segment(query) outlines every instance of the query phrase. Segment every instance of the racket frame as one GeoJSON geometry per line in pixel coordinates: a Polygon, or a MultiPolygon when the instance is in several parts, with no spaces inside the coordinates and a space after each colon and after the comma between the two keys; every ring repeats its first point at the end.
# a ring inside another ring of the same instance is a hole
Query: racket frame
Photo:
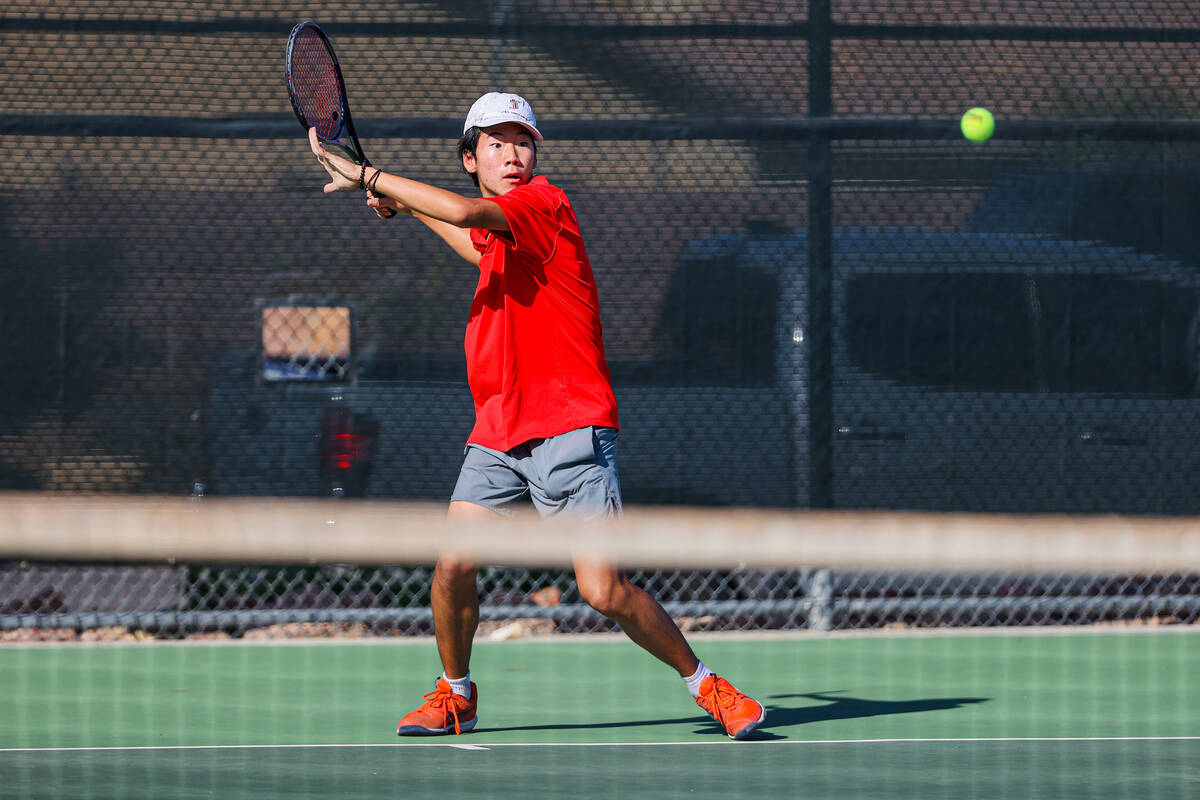
{"type": "MultiPolygon", "coordinates": [[[[358,139],[349,105],[347,92],[339,60],[328,36],[317,23],[310,20],[296,24],[289,35],[285,59],[285,68],[289,98],[296,116],[306,133],[312,126],[306,118],[297,99],[297,93],[293,77],[293,56],[296,40],[303,31],[310,30],[318,35],[328,54],[334,68],[339,98],[341,126],[333,140],[320,135],[319,128],[317,134],[324,146],[334,150],[344,157],[360,165],[371,166],[358,139]],[[348,137],[352,147],[347,148],[340,140],[344,132],[348,137]]],[[[387,207],[378,209],[386,219],[395,216],[395,210],[387,207]]],[[[374,190],[373,195],[381,198],[386,196],[374,190]]]]}
{"type": "Polygon", "coordinates": [[[340,124],[333,138],[322,136],[318,127],[318,137],[323,143],[334,145],[336,149],[350,151],[356,163],[364,163],[366,159],[356,133],[349,106],[347,91],[337,55],[327,35],[319,25],[311,21],[304,21],[294,26],[289,36],[285,59],[285,67],[289,97],[294,113],[305,131],[316,126],[306,118],[299,100],[293,72],[293,57],[297,38],[307,29],[318,36],[330,58],[334,71],[338,93],[340,124]],[[352,147],[347,149],[340,141],[343,133],[347,134],[352,147]]]}

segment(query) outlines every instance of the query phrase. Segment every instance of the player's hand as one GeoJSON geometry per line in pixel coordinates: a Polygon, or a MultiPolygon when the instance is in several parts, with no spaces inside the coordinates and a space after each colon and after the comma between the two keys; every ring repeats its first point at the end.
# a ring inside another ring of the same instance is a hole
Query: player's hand
{"type": "Polygon", "coordinates": [[[411,210],[394,199],[386,197],[380,197],[368,191],[367,196],[367,205],[375,210],[376,214],[381,218],[389,218],[397,214],[412,214],[411,210]]]}
{"type": "Polygon", "coordinates": [[[326,194],[349,189],[358,189],[361,166],[329,151],[320,143],[315,127],[309,129],[309,139],[311,150],[328,173],[332,180],[322,188],[326,194]]]}

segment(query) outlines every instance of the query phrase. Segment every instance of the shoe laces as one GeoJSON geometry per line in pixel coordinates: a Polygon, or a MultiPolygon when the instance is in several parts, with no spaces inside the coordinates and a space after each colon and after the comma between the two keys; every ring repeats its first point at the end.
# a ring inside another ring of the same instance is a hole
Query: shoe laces
{"type": "Polygon", "coordinates": [[[461,735],[458,706],[454,699],[455,695],[451,689],[438,685],[433,691],[424,695],[426,702],[423,707],[441,711],[443,723],[448,715],[453,718],[456,735],[461,735]]]}
{"type": "Polygon", "coordinates": [[[743,694],[730,684],[714,675],[712,690],[707,698],[711,703],[711,707],[705,702],[705,706],[723,725],[727,715],[734,710],[743,694]]]}

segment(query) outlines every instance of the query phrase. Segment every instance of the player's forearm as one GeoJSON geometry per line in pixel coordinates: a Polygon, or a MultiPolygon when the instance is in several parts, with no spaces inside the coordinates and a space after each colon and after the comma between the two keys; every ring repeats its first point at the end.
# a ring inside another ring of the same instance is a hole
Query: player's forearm
{"type": "Polygon", "coordinates": [[[469,198],[451,191],[389,173],[383,172],[376,179],[368,168],[367,183],[378,193],[393,198],[414,212],[461,229],[480,228],[492,230],[507,230],[508,226],[503,213],[496,204],[481,198],[469,198]]]}

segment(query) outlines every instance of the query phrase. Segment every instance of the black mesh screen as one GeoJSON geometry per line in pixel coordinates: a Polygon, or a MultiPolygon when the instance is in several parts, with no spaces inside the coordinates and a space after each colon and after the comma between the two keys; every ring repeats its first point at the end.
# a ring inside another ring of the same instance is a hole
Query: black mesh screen
{"type": "MultiPolygon", "coordinates": [[[[486,90],[518,91],[532,102],[545,135],[538,166],[573,199],[600,285],[605,337],[622,415],[621,473],[628,502],[990,510],[1195,513],[1200,510],[1200,400],[1196,393],[1200,300],[1196,239],[1200,169],[1200,7],[1190,0],[1102,2],[604,2],[497,0],[493,2],[321,3],[318,17],[337,47],[360,137],[371,160],[388,171],[469,193],[453,149],[469,104],[486,90]],[[994,139],[977,145],[960,137],[958,115],[984,105],[998,118],[994,139]]],[[[330,198],[289,106],[282,65],[287,32],[313,8],[282,2],[102,2],[9,3],[0,13],[0,132],[9,157],[0,164],[1,288],[0,487],[68,491],[447,498],[473,418],[461,348],[474,271],[411,219],[378,220],[352,192],[330,198]],[[353,346],[332,373],[278,381],[264,358],[264,308],[350,309],[353,346]]]]}

